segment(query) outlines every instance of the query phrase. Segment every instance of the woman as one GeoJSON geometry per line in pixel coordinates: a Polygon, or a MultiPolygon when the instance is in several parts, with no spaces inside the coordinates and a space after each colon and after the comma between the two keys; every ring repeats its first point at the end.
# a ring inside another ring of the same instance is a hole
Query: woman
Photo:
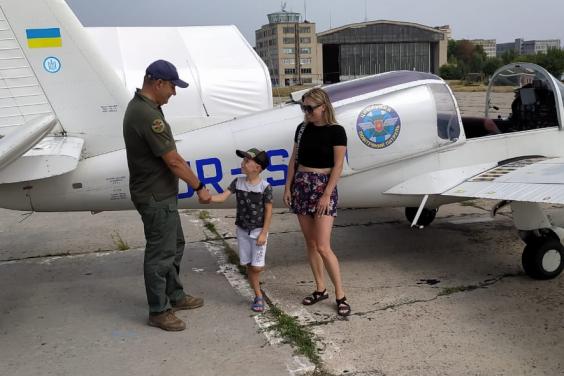
{"type": "Polygon", "coordinates": [[[337,124],[333,107],[326,92],[319,88],[314,88],[303,95],[301,108],[304,113],[304,122],[297,127],[294,140],[294,146],[288,169],[288,177],[285,188],[284,201],[297,216],[306,242],[309,263],[315,279],[316,289],[311,295],[304,298],[302,304],[311,305],[328,298],[324,277],[324,269],[326,269],[334,286],[338,315],[345,316],[350,314],[351,308],[346,299],[342,284],[339,263],[331,248],[330,239],[334,218],[337,213],[337,183],[342,172],[347,142],[346,134],[344,128],[337,124]]]}

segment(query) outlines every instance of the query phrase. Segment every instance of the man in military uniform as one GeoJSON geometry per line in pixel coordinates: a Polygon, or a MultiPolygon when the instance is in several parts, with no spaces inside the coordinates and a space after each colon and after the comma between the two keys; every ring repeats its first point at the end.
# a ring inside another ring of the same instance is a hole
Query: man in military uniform
{"type": "Polygon", "coordinates": [[[188,84],[180,79],[175,66],[168,61],[158,60],[147,66],[142,88],[137,90],[126,110],[123,123],[123,132],[125,141],[130,178],[129,182],[131,198],[143,221],[146,243],[144,262],[144,275],[147,298],[149,306],[149,325],[170,331],[185,330],[185,323],[173,314],[176,310],[197,308],[203,306],[203,299],[186,295],[179,277],[179,269],[185,245],[185,240],[177,208],[178,183],[180,178],[195,190],[200,200],[209,202],[211,195],[177,151],[171,129],[164,116],[161,106],[167,103],[170,97],[176,94],[176,87],[186,88],[188,84]]]}

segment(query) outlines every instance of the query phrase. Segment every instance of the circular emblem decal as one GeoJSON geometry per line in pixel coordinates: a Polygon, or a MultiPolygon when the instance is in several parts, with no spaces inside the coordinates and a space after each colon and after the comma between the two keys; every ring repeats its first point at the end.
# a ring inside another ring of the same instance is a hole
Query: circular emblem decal
{"type": "Polygon", "coordinates": [[[61,64],[59,59],[55,57],[48,57],[44,60],[43,65],[45,70],[50,73],[57,73],[60,69],[61,68],[61,64]]]}
{"type": "Polygon", "coordinates": [[[367,107],[362,110],[357,118],[356,127],[360,140],[366,145],[372,148],[378,149],[382,149],[392,144],[399,136],[401,125],[400,117],[394,109],[388,106],[379,104],[375,104],[367,107]]]}
{"type": "Polygon", "coordinates": [[[164,131],[165,127],[164,123],[162,119],[155,119],[152,124],[152,131],[158,134],[162,133],[164,131]]]}

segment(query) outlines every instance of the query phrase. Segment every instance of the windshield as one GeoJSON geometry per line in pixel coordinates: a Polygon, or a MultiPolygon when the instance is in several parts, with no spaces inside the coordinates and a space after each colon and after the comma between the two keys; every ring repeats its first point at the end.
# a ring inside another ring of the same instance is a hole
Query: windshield
{"type": "Polygon", "coordinates": [[[527,63],[515,63],[504,67],[497,71],[491,80],[486,99],[486,116],[495,122],[501,133],[530,130],[542,128],[559,126],[559,114],[561,110],[561,86],[548,71],[538,65],[527,63]]]}
{"type": "Polygon", "coordinates": [[[534,88],[545,88],[549,89],[552,87],[544,73],[525,65],[512,65],[501,71],[497,72],[490,83],[486,100],[486,116],[490,118],[508,118],[512,112],[512,104],[517,93],[521,92],[525,101],[534,101],[534,88]]]}

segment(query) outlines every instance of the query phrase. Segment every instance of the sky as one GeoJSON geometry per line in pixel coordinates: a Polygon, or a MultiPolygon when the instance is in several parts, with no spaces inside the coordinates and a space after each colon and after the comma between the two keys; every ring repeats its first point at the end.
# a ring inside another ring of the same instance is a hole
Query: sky
{"type": "MultiPolygon", "coordinates": [[[[496,39],[498,43],[511,42],[518,38],[531,39],[560,39],[564,48],[564,28],[561,21],[564,16],[564,0],[538,0],[527,2],[523,0],[475,0],[469,1],[445,0],[286,0],[286,10],[300,13],[315,24],[318,32],[352,23],[376,20],[388,20],[414,22],[429,26],[451,25],[453,39],[496,39]]],[[[255,30],[268,23],[267,14],[280,11],[282,2],[275,0],[66,0],[84,26],[167,26],[236,25],[251,45],[255,45],[255,30]]]]}

